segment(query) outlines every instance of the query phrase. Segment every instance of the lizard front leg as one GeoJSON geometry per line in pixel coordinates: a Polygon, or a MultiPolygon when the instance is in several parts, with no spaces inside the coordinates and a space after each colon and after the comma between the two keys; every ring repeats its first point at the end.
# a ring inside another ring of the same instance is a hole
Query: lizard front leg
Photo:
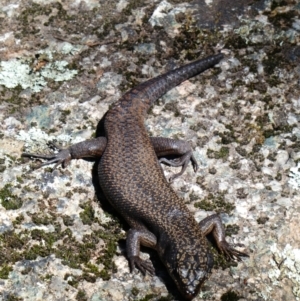
{"type": "Polygon", "coordinates": [[[65,149],[61,149],[56,146],[55,147],[59,149],[58,153],[49,154],[47,155],[39,154],[23,153],[21,157],[25,157],[43,159],[47,160],[47,162],[41,164],[37,168],[55,163],[54,169],[55,168],[62,163],[62,167],[66,167],[72,159],[89,158],[96,158],[101,157],[106,147],[107,141],[106,137],[99,137],[97,138],[83,141],[75,144],[65,149]]]}
{"type": "Polygon", "coordinates": [[[140,245],[148,247],[155,248],[157,240],[154,234],[145,229],[141,229],[131,228],[127,234],[126,245],[127,255],[129,262],[131,273],[136,267],[145,275],[147,271],[152,275],[154,275],[154,269],[151,263],[140,258],[140,245]]]}
{"type": "Polygon", "coordinates": [[[182,140],[178,140],[160,137],[151,137],[151,141],[155,151],[160,163],[164,163],[174,167],[178,167],[183,166],[180,172],[171,176],[169,180],[170,182],[182,175],[185,171],[188,165],[189,161],[191,161],[194,170],[196,173],[198,169],[198,165],[193,154],[190,144],[187,142],[182,140]],[[174,159],[168,159],[164,156],[174,156],[178,157],[174,159]]]}
{"type": "Polygon", "coordinates": [[[214,214],[210,216],[209,216],[204,219],[199,223],[201,230],[205,236],[211,232],[216,242],[217,246],[220,251],[225,257],[227,261],[234,260],[241,261],[241,257],[248,257],[250,256],[245,253],[241,252],[235,249],[226,241],[225,236],[225,230],[222,222],[221,219],[218,214],[214,214]]]}
{"type": "MultiPolygon", "coordinates": [[[[89,158],[100,158],[106,148],[107,140],[105,137],[99,137],[97,138],[83,141],[73,145],[68,148],[64,149],[55,146],[59,151],[58,153],[48,154],[41,154],[23,153],[21,157],[25,157],[48,160],[47,162],[40,164],[37,168],[55,163],[54,169],[61,164],[64,169],[68,165],[72,159],[89,158]]],[[[185,141],[159,137],[151,137],[151,141],[158,158],[161,157],[158,162],[168,164],[177,167],[182,166],[182,170],[170,178],[171,181],[183,174],[190,160],[196,173],[198,166],[192,152],[190,145],[185,141]],[[169,160],[164,157],[170,155],[180,156],[181,157],[169,160]]]]}

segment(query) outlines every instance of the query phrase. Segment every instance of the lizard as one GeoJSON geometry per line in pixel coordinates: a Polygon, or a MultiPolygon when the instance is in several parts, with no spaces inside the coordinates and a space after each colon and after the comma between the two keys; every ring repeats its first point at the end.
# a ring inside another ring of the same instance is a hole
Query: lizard
{"type": "Polygon", "coordinates": [[[195,171],[199,169],[190,147],[183,141],[159,137],[149,138],[144,122],[147,112],[155,101],[169,90],[186,80],[214,66],[222,60],[224,54],[220,53],[187,64],[144,82],[125,93],[106,113],[104,117],[104,124],[105,136],[84,141],[73,145],[56,153],[45,155],[39,154],[23,153],[22,156],[47,160],[41,166],[51,164],[67,166],[71,160],[90,157],[99,158],[98,171],[99,184],[109,202],[123,217],[130,226],[126,240],[126,249],[130,270],[139,269],[143,274],[147,273],[154,274],[154,268],[149,261],[140,259],[140,245],[155,249],[181,294],[185,300],[191,300],[198,294],[203,283],[209,278],[213,265],[213,258],[205,236],[211,232],[219,250],[227,260],[235,260],[240,261],[242,257],[248,255],[233,248],[225,239],[225,230],[219,215],[215,214],[207,217],[198,223],[183,202],[177,195],[164,175],[161,167],[160,162],[169,164],[173,166],[182,166],[181,172],[173,176],[172,181],[184,172],[189,161],[191,161],[195,171]],[[179,156],[177,159],[169,160],[163,157],[170,154],[179,156]],[[158,157],[162,157],[159,162],[158,157]]]}

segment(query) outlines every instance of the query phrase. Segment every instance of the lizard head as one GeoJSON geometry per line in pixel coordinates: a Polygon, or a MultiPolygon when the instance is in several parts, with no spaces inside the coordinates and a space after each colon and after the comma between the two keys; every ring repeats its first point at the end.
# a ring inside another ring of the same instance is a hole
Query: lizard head
{"type": "Polygon", "coordinates": [[[165,262],[167,268],[170,275],[173,279],[176,284],[178,289],[186,300],[192,300],[199,292],[202,285],[207,279],[210,275],[213,264],[213,259],[211,254],[205,249],[201,246],[195,246],[195,245],[189,248],[186,247],[175,250],[171,248],[169,250],[165,250],[163,261],[165,262]]]}

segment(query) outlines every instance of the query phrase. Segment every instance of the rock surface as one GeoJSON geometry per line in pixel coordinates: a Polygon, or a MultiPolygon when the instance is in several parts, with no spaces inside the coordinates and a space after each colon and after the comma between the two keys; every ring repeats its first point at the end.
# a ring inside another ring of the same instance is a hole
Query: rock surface
{"type": "MultiPolygon", "coordinates": [[[[189,61],[221,50],[226,57],[217,67],[171,90],[157,102],[149,114],[146,125],[150,135],[190,140],[200,167],[196,175],[191,168],[172,185],[199,221],[213,212],[219,212],[226,226],[229,241],[248,251],[251,257],[237,264],[227,264],[215,250],[215,268],[196,300],[300,300],[300,239],[299,230],[300,196],[300,5],[296,0],[234,1],[225,0],[189,1],[139,1],[129,0],[109,1],[3,0],[0,4],[0,288],[0,300],[181,300],[156,253],[143,248],[142,257],[151,259],[156,270],[155,277],[130,272],[125,255],[125,234],[128,227],[106,202],[97,185],[93,161],[75,160],[66,169],[32,168],[39,163],[20,159],[21,152],[49,152],[48,143],[53,141],[63,147],[100,134],[98,123],[111,104],[130,88],[139,83],[189,61]]],[[[164,166],[166,177],[177,171],[164,166]]]]}

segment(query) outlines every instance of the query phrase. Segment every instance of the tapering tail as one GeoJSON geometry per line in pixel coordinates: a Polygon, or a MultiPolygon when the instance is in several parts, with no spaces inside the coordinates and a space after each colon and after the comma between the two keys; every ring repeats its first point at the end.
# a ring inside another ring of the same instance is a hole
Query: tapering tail
{"type": "Polygon", "coordinates": [[[163,95],[168,91],[182,82],[212,67],[220,61],[222,60],[224,54],[220,54],[209,56],[203,59],[198,60],[168,72],[157,77],[151,79],[139,85],[126,93],[133,94],[137,97],[141,96],[141,101],[143,101],[149,109],[154,102],[156,100],[163,95]]]}

